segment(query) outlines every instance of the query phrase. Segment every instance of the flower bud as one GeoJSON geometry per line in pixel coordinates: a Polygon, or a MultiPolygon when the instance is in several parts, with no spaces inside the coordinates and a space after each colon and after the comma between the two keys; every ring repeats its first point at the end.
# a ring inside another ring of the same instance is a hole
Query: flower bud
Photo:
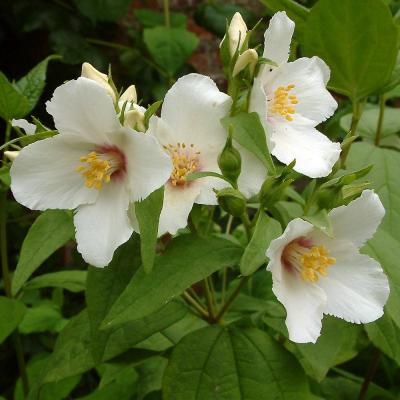
{"type": "Polygon", "coordinates": [[[18,151],[5,151],[4,154],[10,161],[14,161],[17,156],[18,156],[20,152],[18,151]]]}
{"type": "Polygon", "coordinates": [[[218,164],[221,171],[224,176],[229,179],[232,183],[236,183],[241,171],[241,157],[239,151],[232,146],[232,139],[233,138],[229,137],[224,148],[221,153],[218,157],[218,164]]]}
{"type": "Polygon", "coordinates": [[[114,103],[116,100],[116,96],[113,89],[109,83],[108,82],[108,77],[107,75],[102,73],[96,69],[90,64],[86,62],[82,64],[82,69],[81,76],[92,80],[97,82],[98,83],[103,87],[112,98],[114,103]]]}
{"type": "Polygon", "coordinates": [[[235,55],[236,50],[240,50],[243,44],[246,37],[247,31],[247,26],[240,13],[236,12],[233,17],[228,28],[229,45],[231,56],[235,55]]]}
{"type": "Polygon", "coordinates": [[[258,53],[253,49],[248,49],[242,53],[238,58],[235,64],[233,71],[233,77],[234,77],[240,72],[248,66],[249,66],[250,70],[250,73],[253,74],[256,65],[258,60],[258,53]]]}
{"type": "Polygon", "coordinates": [[[246,206],[246,199],[242,193],[236,189],[230,188],[225,188],[216,192],[218,202],[221,207],[227,212],[231,215],[237,217],[241,216],[245,212],[246,206]]]}
{"type": "Polygon", "coordinates": [[[144,122],[144,113],[137,109],[133,109],[126,112],[125,111],[124,122],[124,126],[132,128],[140,132],[145,132],[146,130],[144,122]]]}
{"type": "Polygon", "coordinates": [[[137,103],[137,94],[136,90],[135,85],[130,85],[119,98],[119,102],[123,102],[129,101],[127,102],[137,103]]]}

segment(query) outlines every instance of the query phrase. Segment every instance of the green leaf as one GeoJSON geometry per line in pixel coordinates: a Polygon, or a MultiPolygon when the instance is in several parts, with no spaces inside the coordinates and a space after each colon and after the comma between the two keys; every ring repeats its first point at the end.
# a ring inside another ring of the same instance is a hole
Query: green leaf
{"type": "MultiPolygon", "coordinates": [[[[363,382],[363,378],[353,377],[353,379],[342,377],[335,377],[331,378],[329,377],[321,383],[322,394],[324,399],[335,400],[353,400],[359,397],[361,387],[363,382]]],[[[397,397],[388,390],[386,390],[372,382],[370,382],[365,398],[365,400],[397,400],[397,397]]]]}
{"type": "Polygon", "coordinates": [[[26,309],[23,303],[17,300],[11,299],[1,296],[0,299],[0,344],[16,329],[23,317],[25,313],[26,309]]]}
{"type": "MultiPolygon", "coordinates": [[[[165,18],[163,13],[155,11],[151,9],[140,8],[134,10],[134,14],[141,24],[146,28],[150,28],[159,26],[165,24],[165,18]]],[[[187,23],[187,18],[184,14],[176,12],[170,12],[170,22],[172,27],[179,28],[185,28],[187,23]]]]}
{"type": "Polygon", "coordinates": [[[135,202],[134,211],[139,225],[142,261],[144,271],[148,273],[152,270],[154,262],[158,232],[160,214],[163,206],[164,192],[164,187],[161,187],[152,193],[145,199],[139,202],[135,202]]]}
{"type": "Polygon", "coordinates": [[[399,341],[400,333],[400,328],[392,318],[388,314],[384,314],[382,317],[373,323],[367,324],[365,326],[366,331],[371,341],[384,353],[395,361],[400,367],[400,345],[399,341]]]}
{"type": "Polygon", "coordinates": [[[304,216],[303,219],[311,223],[312,224],[321,231],[330,237],[334,237],[331,221],[328,213],[326,209],[322,209],[317,212],[317,213],[312,215],[304,216]]]}
{"type": "Polygon", "coordinates": [[[71,214],[60,210],[48,210],[41,214],[35,221],[31,227],[22,245],[20,256],[12,281],[12,292],[14,295],[18,292],[33,273],[47,258],[74,236],[74,229],[71,214]]]}
{"type": "Polygon", "coordinates": [[[29,308],[27,308],[26,312],[19,326],[19,331],[24,334],[29,334],[37,332],[45,332],[47,331],[56,332],[62,329],[66,323],[61,314],[59,309],[53,303],[48,302],[29,308]]]}
{"type": "Polygon", "coordinates": [[[116,21],[121,17],[127,14],[129,5],[132,2],[129,0],[73,0],[73,1],[80,12],[94,22],[99,21],[116,21]]]}
{"type": "Polygon", "coordinates": [[[18,119],[23,117],[27,115],[30,111],[30,107],[29,100],[22,94],[10,83],[5,75],[0,71],[0,117],[6,120],[10,120],[14,118],[18,119]]]}
{"type": "Polygon", "coordinates": [[[319,381],[323,380],[331,367],[349,360],[356,356],[358,353],[357,343],[358,337],[362,330],[362,326],[348,323],[337,318],[325,316],[323,320],[321,335],[315,344],[295,344],[295,354],[303,366],[307,374],[319,381]]]}
{"type": "Polygon", "coordinates": [[[371,182],[371,186],[379,196],[385,207],[386,213],[381,227],[396,236],[400,236],[400,208],[397,201],[400,197],[400,186],[397,181],[400,175],[400,152],[389,149],[376,147],[368,143],[359,142],[352,145],[347,162],[348,168],[356,170],[367,165],[373,164],[373,169],[363,178],[371,182]]]}
{"type": "Polygon", "coordinates": [[[162,103],[162,100],[158,101],[157,101],[150,105],[146,110],[144,114],[144,122],[145,126],[148,126],[149,121],[152,116],[157,112],[162,103]]]}
{"type": "Polygon", "coordinates": [[[398,235],[394,237],[383,229],[379,229],[373,238],[364,249],[366,253],[372,256],[379,261],[389,278],[390,290],[390,294],[389,299],[385,307],[385,311],[384,316],[372,323],[365,325],[368,336],[375,346],[382,350],[386,354],[393,359],[400,365],[400,346],[398,342],[398,338],[400,333],[400,315],[398,311],[400,307],[400,271],[398,267],[398,261],[400,257],[400,243],[398,239],[398,235]]]}
{"type": "Polygon", "coordinates": [[[87,283],[86,299],[88,310],[88,314],[91,331],[91,347],[94,360],[98,363],[102,360],[107,342],[112,332],[110,331],[100,331],[99,328],[101,322],[107,314],[114,302],[127,285],[140,264],[140,259],[139,240],[138,235],[133,235],[129,241],[118,248],[114,255],[112,262],[104,269],[89,267],[87,283]]]}
{"type": "Polygon", "coordinates": [[[72,318],[66,326],[61,332],[57,338],[55,346],[47,364],[42,383],[58,381],[62,379],[80,374],[90,369],[95,365],[90,350],[90,331],[87,314],[86,310],[72,318]]]}
{"type": "Polygon", "coordinates": [[[210,326],[194,332],[184,337],[174,349],[165,373],[163,384],[163,399],[168,400],[180,400],[227,399],[231,400],[288,399],[298,400],[303,399],[309,394],[306,377],[294,357],[264,332],[255,328],[241,329],[233,327],[210,326]]]}
{"type": "Polygon", "coordinates": [[[203,238],[190,235],[184,235],[174,239],[163,255],[157,259],[151,274],[146,274],[142,268],[135,274],[125,290],[114,304],[102,325],[105,329],[124,322],[143,317],[158,309],[175,297],[179,295],[188,287],[224,267],[234,265],[239,261],[242,251],[240,247],[227,240],[214,237],[203,238]]]}
{"type": "Polygon", "coordinates": [[[100,387],[96,390],[88,395],[83,397],[76,398],[76,400],[109,400],[113,398],[120,400],[131,400],[133,394],[136,390],[136,386],[137,374],[133,368],[125,369],[125,370],[117,376],[115,380],[104,386],[100,387]]]}
{"type": "Polygon", "coordinates": [[[87,273],[86,271],[73,270],[69,271],[62,271],[45,274],[39,276],[34,278],[27,282],[25,286],[25,290],[30,289],[30,290],[51,287],[63,288],[72,292],[79,292],[85,290],[85,285],[87,273]]]}
{"type": "Polygon", "coordinates": [[[232,126],[232,131],[234,140],[244,147],[260,160],[268,170],[270,174],[275,174],[275,168],[267,146],[266,134],[257,113],[240,113],[234,116],[227,116],[221,120],[222,125],[228,130],[232,126]]]}
{"type": "Polygon", "coordinates": [[[167,359],[163,357],[154,357],[141,364],[136,368],[139,374],[138,383],[138,400],[142,400],[150,393],[161,390],[162,386],[162,381],[165,369],[168,363],[167,359]]]}
{"type": "Polygon", "coordinates": [[[393,95],[392,91],[400,84],[400,50],[397,54],[396,63],[394,68],[389,82],[385,87],[381,89],[380,93],[385,93],[387,98],[389,98],[393,95]]]}
{"type": "Polygon", "coordinates": [[[143,39],[154,61],[161,67],[166,70],[170,77],[174,76],[177,71],[181,69],[185,62],[194,51],[199,43],[199,39],[193,33],[181,28],[169,28],[161,26],[153,28],[148,28],[144,30],[143,39]]]}
{"type": "Polygon", "coordinates": [[[11,183],[10,171],[10,167],[7,165],[3,165],[5,166],[0,167],[0,180],[7,188],[10,187],[11,183]]]}
{"type": "MultiPolygon", "coordinates": [[[[379,107],[375,107],[365,110],[362,114],[361,118],[357,127],[357,135],[367,139],[373,142],[375,139],[377,129],[379,114],[379,107]]],[[[390,107],[386,107],[385,110],[381,134],[382,140],[388,137],[388,136],[396,134],[400,132],[400,109],[390,107]]],[[[340,125],[345,131],[349,131],[350,129],[352,114],[348,114],[340,119],[340,125]]],[[[384,144],[384,141],[381,143],[384,144]]]]}
{"type": "Polygon", "coordinates": [[[106,346],[104,350],[103,361],[106,361],[115,357],[127,350],[139,344],[153,335],[161,331],[168,329],[174,324],[179,322],[186,317],[189,312],[184,304],[176,301],[172,301],[155,312],[143,318],[124,324],[113,329],[106,346]]]}
{"type": "MultiPolygon", "coordinates": [[[[46,384],[41,388],[39,400],[62,400],[69,398],[69,394],[80,381],[81,378],[78,374],[78,376],[67,378],[59,381],[46,384]]],[[[50,355],[47,353],[39,353],[29,360],[27,367],[27,371],[29,382],[33,385],[41,379],[41,376],[46,367],[47,361],[50,355]]],[[[21,379],[19,378],[16,385],[14,393],[14,400],[24,400],[25,398],[23,391],[21,379]]],[[[28,399],[32,399],[32,392],[28,398],[28,399]]]]}
{"type": "Polygon", "coordinates": [[[291,19],[295,22],[295,33],[301,37],[304,33],[307,18],[309,14],[309,9],[305,7],[293,0],[262,0],[262,2],[271,12],[273,14],[280,11],[286,11],[287,15],[291,19]]]}
{"type": "Polygon", "coordinates": [[[278,237],[282,233],[282,229],[280,223],[274,219],[269,217],[262,211],[261,211],[257,220],[254,232],[252,238],[247,246],[240,262],[240,270],[243,275],[250,275],[255,272],[258,268],[266,262],[266,252],[272,240],[278,237]]]}
{"type": "Polygon", "coordinates": [[[47,69],[49,61],[62,58],[60,56],[56,55],[49,56],[39,63],[37,65],[15,84],[19,91],[28,99],[29,103],[29,109],[28,113],[33,110],[37,103],[42,93],[45,86],[47,69]]]}
{"type": "MultiPolygon", "coordinates": [[[[88,315],[86,309],[72,319],[59,335],[53,352],[49,361],[43,382],[50,382],[55,381],[87,371],[95,366],[95,362],[92,356],[91,333],[88,315]]],[[[121,325],[111,332],[105,345],[103,354],[102,361],[107,361],[117,356],[156,333],[170,326],[185,316],[188,312],[186,307],[181,303],[175,302],[171,302],[154,313],[136,321],[121,325]]]]}
{"type": "Polygon", "coordinates": [[[306,55],[311,56],[317,55],[323,59],[331,69],[330,87],[339,93],[349,96],[353,101],[357,101],[377,91],[389,82],[395,64],[397,53],[397,29],[394,23],[390,10],[382,1],[370,0],[320,0],[311,10],[307,21],[304,39],[304,48],[306,55]]]}

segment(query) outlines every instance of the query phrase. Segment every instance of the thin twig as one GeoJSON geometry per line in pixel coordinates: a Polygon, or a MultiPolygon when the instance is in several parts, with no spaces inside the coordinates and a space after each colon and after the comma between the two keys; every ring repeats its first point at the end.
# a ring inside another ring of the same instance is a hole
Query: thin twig
{"type": "Polygon", "coordinates": [[[368,389],[369,386],[374,377],[378,367],[380,359],[381,353],[378,349],[375,349],[366,374],[359,393],[358,400],[365,400],[368,389]]]}
{"type": "Polygon", "coordinates": [[[185,292],[182,293],[183,298],[202,316],[207,319],[209,318],[209,314],[208,313],[193,297],[189,295],[189,293],[185,291],[185,292]]]}

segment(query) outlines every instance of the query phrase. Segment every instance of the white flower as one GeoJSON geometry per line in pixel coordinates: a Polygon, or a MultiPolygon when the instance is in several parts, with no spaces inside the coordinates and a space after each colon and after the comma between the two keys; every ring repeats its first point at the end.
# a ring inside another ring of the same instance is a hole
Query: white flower
{"type": "Polygon", "coordinates": [[[134,103],[137,103],[137,93],[135,85],[130,85],[119,98],[119,102],[125,103],[124,102],[126,101],[134,103]]]}
{"type": "Polygon", "coordinates": [[[185,178],[189,173],[197,171],[211,171],[220,173],[217,161],[218,156],[225,144],[228,135],[219,120],[229,113],[231,105],[231,97],[219,91],[214,82],[208,77],[197,74],[190,74],[181,78],[170,88],[165,97],[163,104],[160,118],[155,116],[151,118],[148,132],[157,138],[172,161],[173,165],[173,170],[165,187],[163,208],[160,216],[159,235],[167,232],[174,233],[187,225],[187,219],[194,203],[216,205],[217,201],[213,188],[220,189],[227,186],[226,182],[218,178],[208,177],[186,182],[185,178]]]}
{"type": "Polygon", "coordinates": [[[329,314],[354,323],[369,323],[381,317],[389,294],[389,287],[387,278],[378,262],[366,255],[358,253],[361,246],[373,236],[384,215],[384,209],[377,195],[372,190],[365,190],[362,195],[347,206],[343,206],[333,209],[330,214],[334,234],[334,238],[329,237],[309,223],[298,218],[290,222],[282,236],[272,241],[266,254],[270,261],[267,268],[272,272],[273,284],[273,292],[284,306],[287,312],[286,323],[291,341],[300,343],[315,342],[320,334],[323,314],[329,314]]]}
{"type": "Polygon", "coordinates": [[[10,161],[14,161],[18,155],[19,155],[20,151],[5,151],[4,154],[10,161]]]}
{"type": "Polygon", "coordinates": [[[90,63],[85,62],[82,64],[81,77],[87,78],[96,82],[102,86],[107,92],[110,95],[114,102],[116,101],[116,96],[114,91],[110,84],[108,82],[108,77],[106,74],[102,73],[92,66],[90,63]]]}
{"type": "Polygon", "coordinates": [[[258,60],[258,53],[253,49],[248,49],[242,53],[238,58],[235,64],[232,75],[234,77],[244,69],[248,66],[250,67],[250,70],[253,75],[253,73],[258,60]]]}
{"type": "Polygon", "coordinates": [[[308,58],[300,58],[293,62],[288,62],[290,44],[294,29],[294,22],[287,17],[285,12],[278,12],[273,16],[265,33],[264,57],[274,62],[279,66],[264,65],[254,82],[252,90],[249,109],[258,113],[265,129],[269,146],[273,155],[286,165],[296,159],[295,170],[312,178],[325,176],[330,173],[334,164],[338,160],[340,153],[340,144],[332,142],[315,128],[320,123],[332,115],[337,107],[337,103],[326,89],[326,85],[329,80],[330,71],[327,65],[318,57],[308,58]]]}
{"type": "Polygon", "coordinates": [[[240,13],[236,12],[232,18],[230,24],[228,28],[229,42],[229,47],[231,56],[233,56],[238,49],[239,53],[246,37],[247,31],[247,26],[240,13]]]}
{"type": "Polygon", "coordinates": [[[23,129],[27,135],[31,135],[35,133],[36,129],[36,125],[33,124],[28,122],[26,119],[12,119],[11,124],[13,127],[17,127],[23,129]]]}
{"type": "Polygon", "coordinates": [[[171,174],[172,165],[155,138],[121,126],[115,111],[112,100],[102,86],[91,80],[82,77],[62,85],[55,90],[52,100],[47,103],[47,111],[53,116],[59,135],[32,144],[24,148],[11,166],[12,190],[17,201],[30,208],[38,210],[53,209],[75,209],[74,220],[78,250],[87,262],[95,266],[102,267],[110,262],[116,248],[128,240],[132,232],[127,213],[129,203],[143,199],[156,189],[164,184],[171,174]]]}

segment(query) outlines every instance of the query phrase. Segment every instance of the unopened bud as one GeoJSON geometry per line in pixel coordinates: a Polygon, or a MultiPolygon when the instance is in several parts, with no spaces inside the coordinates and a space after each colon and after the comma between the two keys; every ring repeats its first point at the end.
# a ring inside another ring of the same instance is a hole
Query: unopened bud
{"type": "Polygon", "coordinates": [[[221,171],[223,175],[231,181],[231,182],[236,183],[241,171],[241,156],[238,150],[232,146],[232,141],[231,137],[229,137],[224,148],[221,153],[218,157],[218,164],[221,171]]]}
{"type": "Polygon", "coordinates": [[[135,85],[130,85],[119,98],[119,102],[123,102],[123,103],[127,101],[128,102],[137,103],[137,94],[136,90],[135,85]]]}
{"type": "Polygon", "coordinates": [[[250,69],[250,73],[253,74],[254,72],[255,66],[257,65],[258,57],[258,53],[253,49],[248,49],[242,53],[238,58],[235,64],[233,71],[233,77],[234,77],[244,69],[245,69],[248,65],[250,69]]]}
{"type": "Polygon", "coordinates": [[[20,151],[5,151],[4,154],[10,161],[14,161],[17,156],[19,155],[20,151]]]}
{"type": "Polygon", "coordinates": [[[137,109],[133,109],[126,112],[125,111],[124,122],[124,126],[132,128],[140,132],[145,132],[146,130],[144,122],[144,113],[137,109]]]}
{"type": "Polygon", "coordinates": [[[228,28],[229,45],[231,56],[233,56],[238,49],[240,51],[246,37],[247,31],[247,26],[240,13],[236,12],[233,17],[228,28]]]}
{"type": "Polygon", "coordinates": [[[216,192],[218,202],[221,207],[232,216],[239,217],[245,212],[246,206],[246,199],[242,193],[236,189],[230,188],[226,188],[216,192]]]}
{"type": "Polygon", "coordinates": [[[108,82],[108,77],[107,75],[102,73],[95,68],[90,64],[86,62],[82,64],[82,69],[81,76],[92,80],[100,84],[107,92],[112,98],[114,103],[116,100],[116,96],[113,89],[109,83],[108,82]]]}

